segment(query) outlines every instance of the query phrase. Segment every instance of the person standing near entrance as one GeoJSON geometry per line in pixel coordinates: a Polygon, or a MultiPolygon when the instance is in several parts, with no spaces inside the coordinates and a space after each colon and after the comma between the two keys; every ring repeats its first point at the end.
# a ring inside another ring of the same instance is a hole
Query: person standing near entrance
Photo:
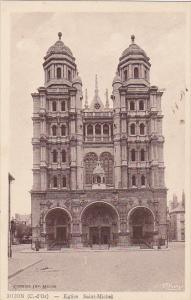
{"type": "Polygon", "coordinates": [[[39,251],[40,247],[40,243],[38,239],[35,241],[35,247],[36,251],[39,251]]]}

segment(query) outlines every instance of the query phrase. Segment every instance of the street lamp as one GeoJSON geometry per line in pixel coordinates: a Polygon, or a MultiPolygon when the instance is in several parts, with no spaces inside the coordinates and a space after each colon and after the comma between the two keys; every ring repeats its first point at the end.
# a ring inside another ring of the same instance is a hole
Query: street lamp
{"type": "Polygon", "coordinates": [[[10,217],[11,215],[11,182],[16,179],[9,173],[8,174],[8,257],[12,257],[12,251],[11,247],[12,239],[12,233],[10,217]]]}

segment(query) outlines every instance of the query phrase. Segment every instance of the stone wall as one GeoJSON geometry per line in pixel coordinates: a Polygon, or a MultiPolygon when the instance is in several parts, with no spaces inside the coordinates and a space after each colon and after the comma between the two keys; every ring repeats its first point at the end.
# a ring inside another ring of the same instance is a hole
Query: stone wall
{"type": "Polygon", "coordinates": [[[44,193],[32,192],[32,221],[33,243],[37,237],[41,240],[42,244],[46,243],[44,235],[46,231],[45,226],[45,219],[48,212],[55,208],[62,208],[71,215],[72,221],[72,238],[73,244],[81,244],[80,236],[82,232],[81,227],[81,217],[86,208],[92,204],[98,202],[105,203],[112,206],[118,216],[119,228],[119,244],[124,245],[129,244],[129,219],[131,211],[137,207],[146,207],[152,212],[155,221],[154,225],[154,229],[157,234],[158,231],[158,237],[166,238],[166,190],[151,190],[147,189],[139,190],[135,189],[125,190],[103,190],[75,191],[77,192],[69,191],[56,192],[52,191],[44,193]]]}

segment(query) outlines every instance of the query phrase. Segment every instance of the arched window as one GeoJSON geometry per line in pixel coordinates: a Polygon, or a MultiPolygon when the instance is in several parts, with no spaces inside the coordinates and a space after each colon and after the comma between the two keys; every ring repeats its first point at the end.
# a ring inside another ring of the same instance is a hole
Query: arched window
{"type": "Polygon", "coordinates": [[[103,127],[103,134],[108,135],[109,135],[109,125],[108,124],[104,124],[103,127]]]}
{"type": "Polygon", "coordinates": [[[48,70],[47,75],[47,81],[51,80],[50,79],[50,73],[51,75],[50,70],[48,70]]]}
{"type": "Polygon", "coordinates": [[[136,157],[135,156],[135,149],[132,149],[131,152],[131,160],[134,161],[135,161],[136,157]]]}
{"type": "Polygon", "coordinates": [[[139,110],[144,110],[144,102],[145,101],[141,100],[139,102],[139,110]]]}
{"type": "Polygon", "coordinates": [[[132,186],[136,186],[136,176],[134,174],[132,177],[132,186]]]}
{"type": "Polygon", "coordinates": [[[127,70],[125,70],[124,73],[124,81],[127,81],[127,70]]]}
{"type": "Polygon", "coordinates": [[[71,81],[71,72],[72,71],[68,70],[68,80],[71,81]]]}
{"type": "Polygon", "coordinates": [[[87,134],[89,135],[93,135],[93,125],[89,124],[88,123],[87,130],[87,134]]]}
{"type": "Polygon", "coordinates": [[[53,150],[53,162],[56,163],[57,161],[58,154],[56,150],[53,150]]]}
{"type": "Polygon", "coordinates": [[[61,111],[65,111],[66,109],[65,101],[63,100],[61,103],[61,111]]]}
{"type": "Polygon", "coordinates": [[[97,164],[98,158],[96,154],[92,152],[87,153],[84,159],[85,179],[86,184],[92,184],[92,177],[93,171],[97,164]]]}
{"type": "Polygon", "coordinates": [[[145,161],[145,150],[143,149],[141,149],[141,161],[145,161]]]}
{"type": "Polygon", "coordinates": [[[61,68],[59,66],[56,70],[57,79],[60,79],[61,77],[61,68]]]}
{"type": "Polygon", "coordinates": [[[145,126],[142,122],[140,125],[140,135],[144,135],[145,133],[145,126]]]}
{"type": "Polygon", "coordinates": [[[135,79],[139,78],[139,72],[137,67],[135,67],[134,70],[134,77],[135,79]]]}
{"type": "Polygon", "coordinates": [[[57,135],[57,127],[58,126],[54,125],[52,127],[52,135],[55,136],[57,135]]]}
{"type": "Polygon", "coordinates": [[[63,176],[62,181],[62,187],[66,187],[66,176],[63,176]]]}
{"type": "Polygon", "coordinates": [[[64,150],[62,150],[61,157],[62,157],[62,161],[63,163],[66,162],[66,151],[64,150]]]}
{"type": "Polygon", "coordinates": [[[96,135],[100,135],[101,133],[101,125],[100,124],[96,124],[95,127],[95,133],[96,135]]]}
{"type": "Polygon", "coordinates": [[[135,105],[134,101],[130,101],[130,110],[135,110],[135,105]]]}
{"type": "Polygon", "coordinates": [[[141,186],[145,186],[145,176],[143,174],[141,177],[141,186]]]}
{"type": "Polygon", "coordinates": [[[61,125],[61,136],[66,136],[66,125],[61,125]]]}
{"type": "Polygon", "coordinates": [[[135,135],[135,124],[133,122],[130,126],[130,133],[131,135],[135,135]]]}
{"type": "Polygon", "coordinates": [[[106,184],[111,184],[112,186],[113,182],[113,159],[112,155],[108,152],[103,152],[102,154],[101,152],[100,158],[100,162],[103,169],[104,169],[105,175],[106,184]]]}
{"type": "Polygon", "coordinates": [[[54,188],[58,187],[58,185],[57,176],[54,176],[53,179],[53,186],[54,188]]]}
{"type": "Polygon", "coordinates": [[[53,101],[52,104],[52,111],[56,111],[57,109],[57,105],[56,101],[53,101]]]}

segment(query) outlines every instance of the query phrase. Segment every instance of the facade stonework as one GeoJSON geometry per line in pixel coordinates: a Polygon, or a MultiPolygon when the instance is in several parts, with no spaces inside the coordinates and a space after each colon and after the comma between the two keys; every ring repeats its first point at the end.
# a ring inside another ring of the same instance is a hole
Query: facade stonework
{"type": "Polygon", "coordinates": [[[33,101],[33,185],[31,193],[33,242],[38,239],[41,243],[41,247],[54,248],[91,246],[95,244],[109,244],[115,246],[127,246],[138,243],[153,244],[166,239],[166,190],[164,179],[163,146],[161,100],[162,92],[155,86],[150,86],[149,74],[151,65],[145,52],[134,41],[134,35],[129,47],[122,53],[112,85],[113,89],[111,98],[113,102],[113,108],[109,107],[108,92],[106,92],[106,101],[105,106],[99,96],[97,75],[95,83],[95,95],[89,106],[86,93],[85,98],[85,107],[82,106],[83,95],[82,90],[82,81],[78,74],[74,56],[71,51],[63,42],[59,32],[59,39],[54,45],[50,47],[44,59],[45,85],[39,88],[37,93],[32,93],[33,101]]]}

